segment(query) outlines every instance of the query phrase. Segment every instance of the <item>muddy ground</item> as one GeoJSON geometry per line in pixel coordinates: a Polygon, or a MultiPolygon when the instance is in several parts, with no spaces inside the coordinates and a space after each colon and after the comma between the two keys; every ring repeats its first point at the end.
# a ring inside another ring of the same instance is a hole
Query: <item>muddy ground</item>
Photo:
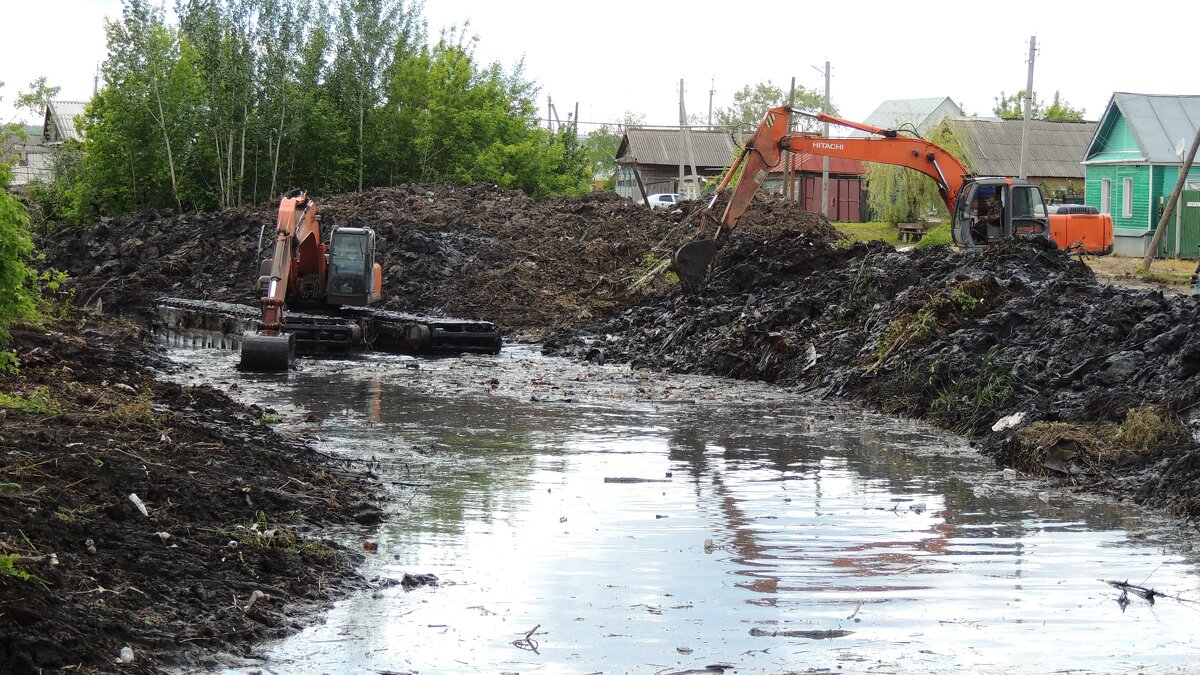
{"type": "MultiPolygon", "coordinates": [[[[661,265],[677,245],[693,237],[702,204],[648,211],[608,193],[533,201],[520,193],[482,186],[406,186],[325,198],[316,194],[322,213],[339,223],[372,226],[384,237],[385,307],[489,319],[509,334],[544,339],[549,353],[632,363],[651,368],[761,380],[857,401],[885,411],[920,418],[967,434],[998,461],[1053,480],[1154,505],[1191,520],[1200,518],[1200,454],[1193,439],[1200,391],[1200,342],[1196,299],[1100,284],[1088,268],[1046,244],[1016,242],[964,253],[942,246],[900,252],[883,243],[851,244],[821,218],[764,196],[754,204],[718,257],[708,285],[694,297],[681,293],[661,265]]],[[[196,214],[145,213],[107,220],[90,229],[61,229],[39,240],[45,267],[66,270],[73,279],[64,294],[74,306],[138,314],[161,295],[252,302],[259,230],[274,223],[271,207],[196,214]]],[[[232,500],[226,513],[197,515],[203,524],[163,523],[195,532],[249,522],[258,511],[232,500]]],[[[188,440],[176,430],[164,450],[153,432],[140,428],[138,457],[233,440],[188,440]]],[[[59,416],[22,418],[55,439],[79,432],[59,416]]],[[[295,502],[297,513],[343,520],[349,515],[320,503],[295,502]]],[[[123,504],[124,484],[86,498],[106,505],[123,504]]],[[[88,430],[97,446],[125,429],[115,422],[88,430]]],[[[131,464],[122,476],[139,495],[157,482],[136,483],[140,464],[131,464]]],[[[209,608],[213,616],[243,617],[224,596],[209,608]]],[[[326,494],[318,457],[302,480],[326,494]]],[[[42,519],[42,532],[58,523],[49,509],[8,515],[42,519]]],[[[282,570],[272,583],[299,597],[301,585],[282,570]]],[[[151,492],[155,516],[175,516],[161,492],[151,492]]],[[[64,487],[84,475],[56,479],[56,499],[77,498],[64,487]]],[[[59,595],[95,587],[56,582],[50,587],[59,595]]],[[[171,391],[142,375],[139,392],[171,391]]],[[[154,459],[172,470],[196,457],[154,459]]],[[[68,452],[62,442],[49,440],[45,452],[68,452]]],[[[220,399],[207,392],[196,416],[220,399]]],[[[235,429],[261,428],[247,417],[235,429]]],[[[61,548],[86,537],[80,529],[61,548]]],[[[211,424],[194,432],[220,434],[211,424]]]]}
{"type": "Polygon", "coordinates": [[[125,322],[90,316],[38,326],[16,325],[9,349],[19,358],[20,372],[0,373],[0,549],[0,673],[83,671],[157,672],[172,664],[204,664],[208,649],[244,654],[255,641],[291,633],[310,610],[366,583],[354,571],[362,553],[317,533],[340,527],[351,541],[379,516],[370,476],[364,470],[348,468],[270,430],[271,411],[238,405],[211,387],[182,387],[155,377],[166,365],[142,331],[125,322]],[[131,662],[117,666],[121,648],[129,646],[131,662]]]}

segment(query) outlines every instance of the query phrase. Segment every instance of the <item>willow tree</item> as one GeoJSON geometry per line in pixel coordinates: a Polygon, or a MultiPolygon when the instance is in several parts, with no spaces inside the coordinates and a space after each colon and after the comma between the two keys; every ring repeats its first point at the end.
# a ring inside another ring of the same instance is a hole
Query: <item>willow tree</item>
{"type": "MultiPolygon", "coordinates": [[[[865,167],[868,206],[874,219],[893,224],[918,221],[932,210],[944,218],[949,216],[936,184],[931,178],[920,172],[910,168],[880,163],[868,162],[865,167]]],[[[971,160],[967,147],[953,132],[949,124],[943,122],[930,134],[928,139],[946,150],[969,168],[971,160]]]]}

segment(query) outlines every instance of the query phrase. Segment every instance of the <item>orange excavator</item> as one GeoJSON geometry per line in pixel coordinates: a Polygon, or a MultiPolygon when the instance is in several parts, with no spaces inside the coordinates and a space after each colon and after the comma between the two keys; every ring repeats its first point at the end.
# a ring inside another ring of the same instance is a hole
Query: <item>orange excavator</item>
{"type": "MultiPolygon", "coordinates": [[[[259,281],[261,316],[256,334],[243,336],[240,368],[247,370],[277,371],[286,369],[295,358],[297,330],[285,330],[284,306],[295,308],[335,308],[343,305],[364,306],[374,303],[381,297],[382,273],[380,265],[374,261],[375,232],[368,228],[337,228],[332,234],[329,247],[322,241],[317,204],[302,190],[293,190],[280,200],[274,246],[270,257],[263,261],[259,281]]],[[[346,324],[347,339],[356,340],[361,336],[355,332],[356,324],[346,324]]]]}
{"type": "MultiPolygon", "coordinates": [[[[241,336],[240,369],[271,372],[287,370],[298,353],[318,354],[346,352],[363,346],[378,350],[414,353],[497,353],[501,347],[501,336],[492,322],[415,315],[369,308],[381,299],[382,269],[375,259],[377,240],[375,231],[367,227],[335,227],[330,234],[328,244],[322,241],[321,223],[316,202],[301,190],[294,190],[281,198],[271,254],[261,262],[257,287],[261,296],[257,332],[241,336]],[[295,309],[312,311],[299,314],[295,309]]],[[[175,307],[191,307],[186,301],[174,301],[175,307]]],[[[224,311],[237,315],[237,307],[222,307],[224,311]]]]}
{"type": "MultiPolygon", "coordinates": [[[[1015,237],[1051,237],[1051,220],[1040,187],[1022,179],[999,177],[973,177],[961,161],[937,144],[896,131],[850,121],[822,113],[811,116],[782,105],[769,110],[726,174],[709,205],[710,210],[741,168],[740,177],[717,225],[714,237],[690,242],[676,251],[671,264],[686,289],[695,290],[702,284],[714,255],[746,210],[773,167],[777,166],[784,151],[845,158],[909,167],[932,178],[951,217],[952,238],[958,246],[973,247],[1015,237]],[[833,138],[808,134],[789,134],[788,130],[792,113],[808,115],[818,120],[868,132],[867,137],[833,138]],[[987,218],[986,200],[994,195],[1001,205],[1000,218],[987,218]]],[[[1111,251],[1111,223],[1109,219],[1108,236],[1111,251]]]]}

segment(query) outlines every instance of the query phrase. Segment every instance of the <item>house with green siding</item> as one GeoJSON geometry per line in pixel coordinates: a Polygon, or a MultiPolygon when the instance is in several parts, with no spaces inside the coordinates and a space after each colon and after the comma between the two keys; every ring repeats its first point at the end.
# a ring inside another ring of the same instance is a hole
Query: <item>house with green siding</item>
{"type": "MultiPolygon", "coordinates": [[[[1110,99],[1084,156],[1086,203],[1112,215],[1114,224],[1115,254],[1137,256],[1145,255],[1165,203],[1177,182],[1183,158],[1200,126],[1200,95],[1153,95],[1117,92],[1110,99]]],[[[1200,224],[1193,226],[1173,220],[1161,252],[1191,258],[1200,254],[1200,224]]],[[[1192,166],[1185,188],[1200,189],[1200,167],[1192,166]]],[[[1191,210],[1175,209],[1182,220],[1191,210]]]]}

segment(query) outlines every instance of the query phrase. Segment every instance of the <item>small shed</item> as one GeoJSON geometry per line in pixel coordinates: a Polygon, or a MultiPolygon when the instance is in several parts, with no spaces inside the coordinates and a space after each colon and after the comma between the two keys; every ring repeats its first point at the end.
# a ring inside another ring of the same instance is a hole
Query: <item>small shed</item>
{"type": "MultiPolygon", "coordinates": [[[[1200,95],[1157,95],[1116,92],[1109,101],[1084,156],[1086,202],[1113,216],[1115,253],[1119,255],[1141,256],[1145,253],[1166,201],[1178,179],[1183,157],[1200,127],[1200,95]]],[[[1192,232],[1176,219],[1172,236],[1164,236],[1162,254],[1194,258],[1200,253],[1200,232],[1192,232]]],[[[1200,167],[1193,165],[1187,177],[1185,187],[1190,190],[1200,189],[1200,167]]],[[[1176,208],[1177,219],[1182,219],[1184,208],[1176,208]]]]}
{"type": "MultiPolygon", "coordinates": [[[[1030,120],[1026,164],[1026,177],[1032,182],[1041,185],[1047,197],[1053,200],[1083,195],[1085,171],[1081,162],[1098,125],[1096,121],[1030,120]]],[[[984,176],[1016,177],[1020,175],[1020,160],[1024,121],[1019,119],[960,117],[945,119],[942,123],[965,150],[964,160],[975,174],[984,176]]]]}
{"type": "MultiPolygon", "coordinates": [[[[831,221],[846,222],[864,222],[868,213],[863,175],[864,171],[863,162],[857,160],[838,157],[829,157],[828,217],[831,221]]],[[[795,187],[794,193],[796,201],[807,212],[822,213],[822,195],[823,161],[825,157],[808,153],[784,153],[777,165],[772,168],[762,187],[763,191],[783,193],[785,188],[787,163],[790,156],[795,187]]]]}
{"type": "Polygon", "coordinates": [[[680,129],[652,129],[630,128],[623,136],[616,154],[617,171],[616,192],[621,196],[640,203],[642,199],[638,184],[639,178],[647,193],[681,193],[680,170],[681,165],[685,176],[691,176],[691,163],[695,162],[696,175],[703,180],[715,178],[730,164],[740,149],[737,139],[729,131],[688,130],[686,134],[680,129]],[[690,149],[687,142],[690,136],[690,149]]]}

